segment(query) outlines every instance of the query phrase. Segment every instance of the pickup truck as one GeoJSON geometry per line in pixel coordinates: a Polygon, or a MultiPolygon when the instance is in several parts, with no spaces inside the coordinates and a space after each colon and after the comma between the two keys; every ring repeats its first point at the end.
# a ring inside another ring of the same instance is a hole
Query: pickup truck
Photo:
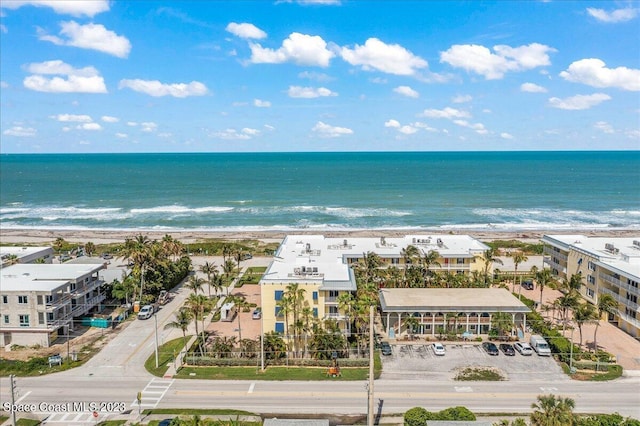
{"type": "Polygon", "coordinates": [[[152,317],[155,311],[154,306],[152,305],[144,305],[140,310],[137,315],[139,319],[144,320],[148,319],[152,317]]]}

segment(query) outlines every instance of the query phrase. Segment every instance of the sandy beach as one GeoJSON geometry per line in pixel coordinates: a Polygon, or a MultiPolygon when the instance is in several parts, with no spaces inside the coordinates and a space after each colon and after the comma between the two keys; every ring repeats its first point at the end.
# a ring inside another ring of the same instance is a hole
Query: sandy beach
{"type": "Polygon", "coordinates": [[[268,242],[280,242],[287,234],[322,234],[329,237],[398,237],[415,234],[422,235],[433,235],[449,233],[454,234],[467,234],[483,241],[506,239],[515,239],[535,242],[547,234],[576,234],[600,237],[636,237],[640,234],[639,230],[584,230],[572,231],[564,229],[557,230],[495,231],[486,230],[476,231],[463,229],[451,230],[404,229],[400,231],[388,230],[359,230],[331,231],[327,232],[304,230],[280,231],[254,231],[240,232],[210,231],[176,231],[166,232],[142,230],[137,231],[103,230],[92,230],[88,229],[72,230],[1,229],[0,234],[0,244],[26,244],[33,245],[42,244],[49,245],[59,237],[71,242],[102,244],[118,243],[142,233],[151,239],[161,239],[166,233],[184,243],[190,243],[210,239],[236,240],[253,239],[268,242]]]}

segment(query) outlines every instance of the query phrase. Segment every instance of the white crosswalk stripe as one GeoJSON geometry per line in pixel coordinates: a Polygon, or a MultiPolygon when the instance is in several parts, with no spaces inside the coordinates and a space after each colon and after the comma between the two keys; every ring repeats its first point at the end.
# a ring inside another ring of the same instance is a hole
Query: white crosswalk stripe
{"type": "Polygon", "coordinates": [[[47,418],[40,424],[66,424],[79,426],[86,425],[94,425],[98,422],[105,421],[111,413],[99,413],[99,417],[95,418],[92,412],[68,412],[64,413],[58,412],[56,413],[41,413],[47,418]]]}
{"type": "Polygon", "coordinates": [[[149,408],[151,409],[156,408],[174,381],[174,380],[159,379],[155,378],[149,382],[141,392],[141,400],[139,404],[137,399],[132,402],[131,407],[136,408],[140,407],[144,409],[149,408]]]}

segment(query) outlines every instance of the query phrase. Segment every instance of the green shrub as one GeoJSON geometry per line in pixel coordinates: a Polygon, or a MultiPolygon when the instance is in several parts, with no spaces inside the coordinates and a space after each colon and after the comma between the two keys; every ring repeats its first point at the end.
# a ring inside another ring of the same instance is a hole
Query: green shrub
{"type": "Polygon", "coordinates": [[[465,407],[461,406],[452,407],[441,410],[438,414],[438,420],[461,421],[475,421],[476,417],[470,410],[465,407]]]}
{"type": "Polygon", "coordinates": [[[423,426],[427,425],[427,423],[429,412],[421,407],[414,407],[405,412],[404,417],[404,422],[405,426],[423,426]]]}

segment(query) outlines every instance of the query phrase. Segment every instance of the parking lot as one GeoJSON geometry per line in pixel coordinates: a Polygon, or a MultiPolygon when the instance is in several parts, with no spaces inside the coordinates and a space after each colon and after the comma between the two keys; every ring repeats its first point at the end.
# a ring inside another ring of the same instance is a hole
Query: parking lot
{"type": "Polygon", "coordinates": [[[443,342],[446,352],[444,356],[436,356],[430,344],[425,343],[417,344],[392,344],[392,355],[382,357],[383,365],[382,378],[401,378],[408,379],[413,378],[420,379],[440,377],[444,375],[450,378],[454,378],[458,371],[466,367],[486,367],[494,369],[500,373],[506,380],[524,381],[539,380],[569,380],[560,367],[552,357],[541,357],[536,354],[529,356],[523,356],[516,352],[515,356],[507,356],[501,352],[496,356],[490,356],[482,348],[479,343],[451,343],[443,342]]]}

